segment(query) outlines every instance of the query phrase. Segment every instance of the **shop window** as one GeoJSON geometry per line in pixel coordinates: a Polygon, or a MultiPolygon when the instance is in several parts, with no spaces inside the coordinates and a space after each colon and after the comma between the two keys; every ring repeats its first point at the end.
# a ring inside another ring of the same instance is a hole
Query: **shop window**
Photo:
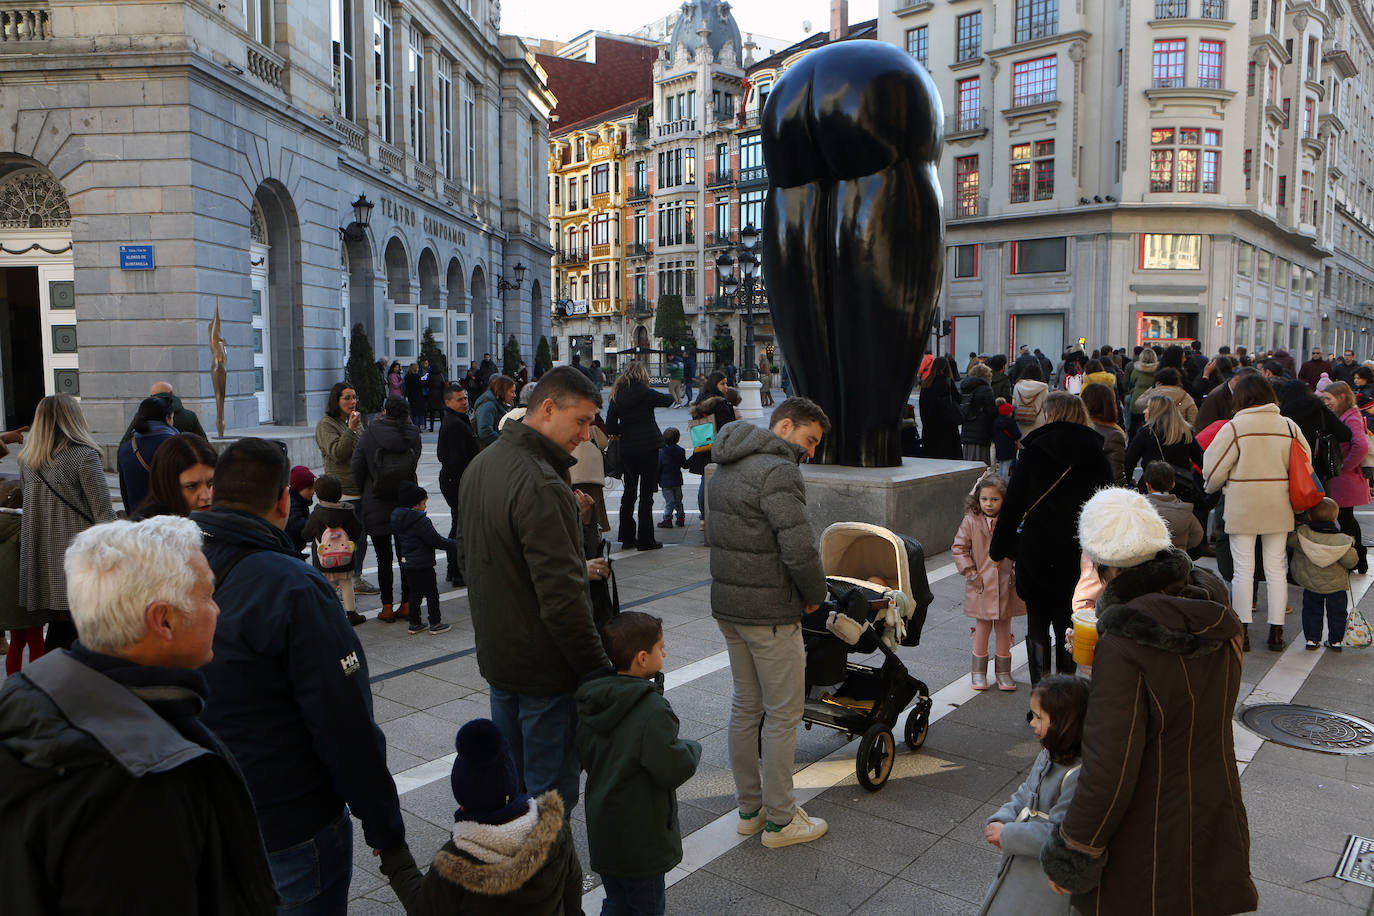
{"type": "Polygon", "coordinates": [[[1142,270],[1196,270],[1201,268],[1202,235],[1157,234],[1143,233],[1140,235],[1138,267],[1142,270]]]}
{"type": "Polygon", "coordinates": [[[1249,278],[1253,275],[1254,266],[1255,250],[1254,246],[1246,243],[1239,243],[1237,247],[1237,275],[1249,278]]]}
{"type": "Polygon", "coordinates": [[[1060,272],[1066,271],[1067,247],[1067,239],[1061,237],[1017,241],[1012,243],[1012,273],[1016,275],[1060,272]]]}

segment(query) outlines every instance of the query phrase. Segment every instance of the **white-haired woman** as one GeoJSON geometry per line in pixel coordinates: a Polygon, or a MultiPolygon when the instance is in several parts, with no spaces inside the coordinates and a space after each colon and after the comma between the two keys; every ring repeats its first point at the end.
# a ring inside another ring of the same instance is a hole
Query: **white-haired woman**
{"type": "Polygon", "coordinates": [[[19,605],[30,626],[49,626],[44,649],[68,648],[77,636],[69,608],[62,556],[75,536],[90,526],[115,519],[100,454],[77,402],[69,395],[51,395],[39,402],[25,447],[18,457],[23,491],[23,513],[20,542],[20,564],[19,605]]]}

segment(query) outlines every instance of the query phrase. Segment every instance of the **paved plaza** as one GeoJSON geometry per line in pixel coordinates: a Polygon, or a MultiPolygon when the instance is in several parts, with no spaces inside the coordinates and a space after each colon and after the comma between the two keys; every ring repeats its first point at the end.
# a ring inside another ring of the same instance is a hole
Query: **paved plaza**
{"type": "MultiPolygon", "coordinates": [[[[814,843],[773,850],[735,834],[735,805],[725,743],[731,688],[724,641],[709,614],[709,555],[695,512],[695,477],[687,477],[688,526],[656,531],[667,546],[659,552],[614,554],[622,607],[654,613],[665,621],[667,695],[682,722],[682,734],[702,743],[701,766],[678,793],[686,859],[669,877],[669,914],[972,914],[997,869],[1000,853],[982,840],[983,822],[1019,785],[1040,748],[1025,721],[1028,699],[1023,618],[1014,624],[1017,693],[968,689],[969,625],[962,612],[963,585],[947,552],[926,559],[934,597],[919,647],[898,651],[914,675],[928,683],[936,699],[928,739],[919,752],[900,749],[890,780],[879,793],[859,787],[853,770],[857,742],[822,727],[799,732],[796,764],[799,802],[830,823],[829,834],[814,843]]],[[[1331,877],[1349,834],[1374,835],[1374,756],[1335,756],[1284,748],[1236,729],[1252,842],[1252,872],[1260,893],[1260,914],[1364,916],[1374,910],[1370,888],[1331,877]]],[[[410,848],[423,866],[449,835],[455,807],[449,783],[455,731],[464,721],[489,714],[486,685],[478,671],[465,589],[443,593],[443,615],[454,628],[443,635],[408,635],[405,626],[370,620],[356,630],[367,653],[378,721],[387,738],[389,763],[402,799],[410,848]]],[[[1374,651],[1304,652],[1296,613],[1288,617],[1289,648],[1281,655],[1264,650],[1262,633],[1246,659],[1241,703],[1296,701],[1374,720],[1374,651]]],[[[350,914],[402,914],[355,822],[355,866],[350,914]]],[[[445,531],[449,518],[438,489],[433,434],[427,433],[420,474],[437,527],[445,531]]],[[[588,862],[582,804],[573,813],[573,830],[582,863],[588,862]]],[[[588,874],[583,908],[592,915],[601,907],[598,881],[588,874]]],[[[1367,616],[1374,612],[1368,577],[1356,577],[1354,591],[1367,616]]],[[[686,427],[685,411],[660,411],[660,425],[686,427]]],[[[359,610],[375,617],[377,597],[359,597],[359,610]]],[[[608,509],[614,521],[621,492],[608,490],[608,509]]],[[[1362,513],[1362,525],[1374,526],[1374,513],[1362,513]]]]}

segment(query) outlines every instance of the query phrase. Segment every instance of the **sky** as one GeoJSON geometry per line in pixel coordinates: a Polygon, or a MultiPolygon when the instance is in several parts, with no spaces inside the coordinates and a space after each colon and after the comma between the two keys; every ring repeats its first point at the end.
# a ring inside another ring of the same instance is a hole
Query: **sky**
{"type": "MultiPolygon", "coordinates": [[[[585,31],[595,29],[613,32],[628,32],[663,17],[681,5],[680,0],[595,0],[587,4],[564,0],[503,0],[501,7],[501,31],[523,37],[568,40],[585,31]]],[[[803,39],[808,33],[804,24],[809,21],[811,33],[829,30],[830,0],[740,0],[732,3],[732,12],[743,34],[752,32],[793,42],[803,39]]],[[[849,18],[851,23],[876,18],[878,0],[851,0],[849,18]]]]}

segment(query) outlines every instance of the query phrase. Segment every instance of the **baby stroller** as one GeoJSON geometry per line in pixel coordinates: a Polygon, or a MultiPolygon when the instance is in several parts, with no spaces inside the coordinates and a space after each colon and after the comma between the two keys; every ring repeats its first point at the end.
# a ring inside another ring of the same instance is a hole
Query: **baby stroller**
{"type": "Polygon", "coordinates": [[[846,522],[830,525],[821,536],[820,551],[831,599],[803,618],[807,695],[803,717],[807,729],[816,724],[862,738],[856,761],[857,780],[867,790],[876,791],[886,782],[895,759],[894,731],[901,712],[917,698],[905,721],[904,738],[909,748],[916,751],[926,740],[932,703],[928,685],[912,676],[893,650],[896,645],[917,646],[932,596],[925,573],[923,546],[914,539],[871,524],[846,522]],[[877,668],[847,661],[850,654],[866,655],[878,651],[884,656],[877,668]]]}

